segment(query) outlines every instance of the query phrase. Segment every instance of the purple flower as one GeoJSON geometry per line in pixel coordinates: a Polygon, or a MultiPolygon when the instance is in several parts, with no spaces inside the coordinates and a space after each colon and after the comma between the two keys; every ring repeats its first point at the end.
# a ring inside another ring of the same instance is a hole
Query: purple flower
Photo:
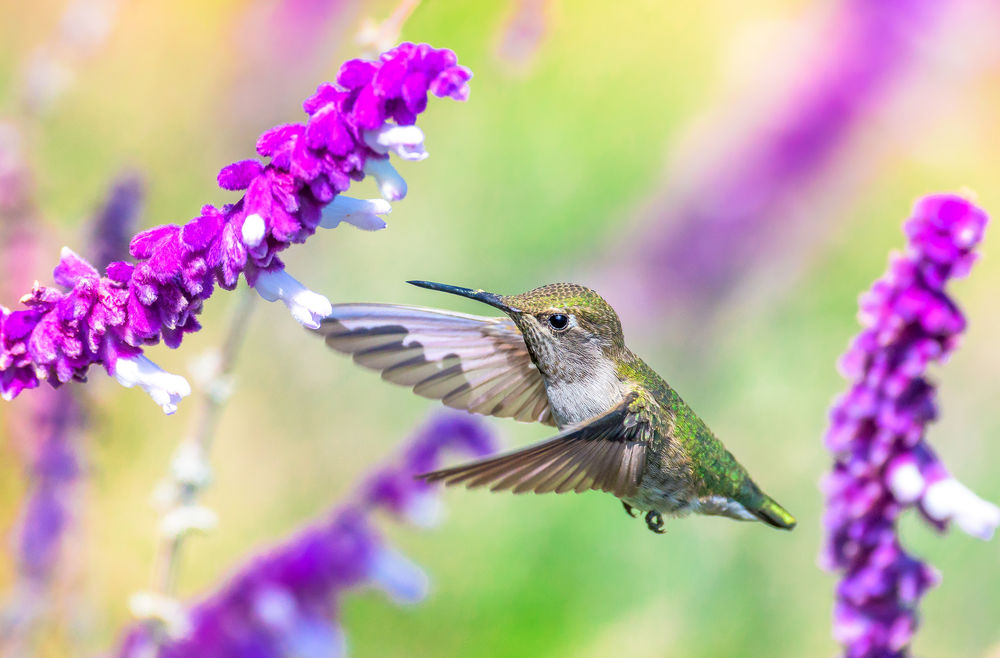
{"type": "Polygon", "coordinates": [[[497,35],[494,51],[501,64],[516,72],[523,73],[529,69],[537,57],[539,49],[551,30],[553,8],[550,0],[512,0],[508,9],[509,15],[504,21],[497,35]]]}
{"type": "Polygon", "coordinates": [[[305,529],[287,541],[251,559],[215,593],[185,610],[178,602],[146,593],[134,598],[131,605],[138,615],[156,620],[159,626],[139,625],[126,635],[117,655],[166,657],[251,655],[258,656],[300,655],[337,656],[343,654],[343,636],[336,622],[339,600],[347,590],[365,586],[378,587],[399,603],[419,602],[428,590],[424,572],[388,546],[370,518],[378,508],[400,516],[424,504],[431,488],[413,477],[439,465],[446,450],[479,456],[495,451],[495,440],[472,415],[439,414],[409,443],[397,463],[382,468],[364,482],[353,501],[333,511],[328,518],[305,529]],[[162,632],[168,640],[158,643],[155,637],[162,632]]]}
{"type": "Polygon", "coordinates": [[[7,400],[47,379],[54,387],[74,379],[83,381],[91,364],[101,363],[126,386],[140,384],[170,414],[190,388],[180,377],[165,374],[142,356],[142,347],[162,342],[176,348],[185,334],[200,329],[197,317],[216,286],[233,290],[241,275],[268,300],[282,300],[304,326],[317,326],[318,318],[330,311],[326,297],[312,293],[287,274],[277,254],[292,244],[305,241],[319,226],[335,226],[344,220],[368,229],[381,227],[376,214],[388,209],[374,201],[366,205],[339,196],[352,182],[372,173],[386,199],[395,200],[405,196],[405,183],[389,163],[387,153],[395,152],[415,160],[422,156],[422,135],[413,123],[426,106],[427,92],[464,100],[470,71],[457,65],[453,52],[405,42],[374,61],[351,60],[343,65],[334,84],[323,84],[304,104],[307,122],[278,126],[262,134],[257,143],[257,153],[270,161],[246,160],[229,165],[220,171],[217,182],[226,190],[246,190],[242,199],[222,207],[204,206],[199,215],[184,225],[162,225],[138,234],[130,241],[130,254],[137,262],[111,262],[104,276],[67,248],[54,272],[56,281],[69,292],[39,285],[23,298],[19,311],[0,307],[0,392],[7,400]]]}
{"type": "Polygon", "coordinates": [[[822,561],[828,569],[842,571],[834,617],[834,634],[849,657],[904,656],[917,625],[916,606],[922,594],[939,580],[935,570],[904,552],[896,533],[896,520],[904,508],[916,505],[927,520],[942,530],[952,521],[969,534],[988,540],[1000,522],[1000,509],[978,497],[949,475],[924,439],[926,425],[937,417],[934,389],[924,374],[931,361],[943,361],[954,348],[966,323],[963,314],[943,290],[948,280],[968,274],[987,221],[986,213],[958,196],[938,195],[921,199],[904,228],[909,243],[906,253],[892,256],[888,272],[859,298],[859,318],[864,327],[840,362],[841,371],[852,387],[834,402],[825,443],[836,459],[833,469],[825,480],[827,540],[822,561]]]}
{"type": "Polygon", "coordinates": [[[130,238],[141,214],[145,195],[143,180],[137,173],[126,172],[118,176],[113,183],[106,199],[91,221],[92,261],[97,268],[105,268],[111,263],[127,257],[130,238]]]}
{"type": "Polygon", "coordinates": [[[77,447],[79,429],[83,422],[83,412],[75,398],[64,391],[47,393],[44,405],[40,404],[34,412],[32,428],[37,433],[35,451],[31,465],[31,488],[24,506],[18,534],[17,554],[20,574],[32,587],[40,590],[46,587],[55,570],[62,544],[61,540],[70,521],[70,497],[80,469],[77,447]]]}

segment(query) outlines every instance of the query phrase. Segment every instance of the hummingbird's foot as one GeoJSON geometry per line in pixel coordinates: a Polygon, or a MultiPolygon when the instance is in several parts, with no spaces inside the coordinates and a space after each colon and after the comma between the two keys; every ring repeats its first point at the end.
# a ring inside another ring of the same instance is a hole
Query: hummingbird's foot
{"type": "Polygon", "coordinates": [[[631,506],[627,502],[622,501],[623,506],[626,512],[629,516],[636,519],[639,513],[631,506]]]}
{"type": "Polygon", "coordinates": [[[645,520],[649,529],[653,532],[659,534],[663,534],[666,532],[663,518],[660,513],[654,511],[650,511],[645,515],[645,520]]]}

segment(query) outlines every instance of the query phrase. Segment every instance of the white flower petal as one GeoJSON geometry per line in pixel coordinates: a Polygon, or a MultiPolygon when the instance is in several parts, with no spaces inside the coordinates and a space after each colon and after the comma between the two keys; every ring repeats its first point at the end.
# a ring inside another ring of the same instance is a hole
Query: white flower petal
{"type": "Polygon", "coordinates": [[[401,126],[390,124],[384,124],[378,130],[365,130],[363,136],[364,140],[371,149],[381,154],[392,152],[403,159],[413,161],[421,161],[430,155],[424,150],[424,134],[417,125],[401,126]]]}
{"type": "Polygon", "coordinates": [[[291,630],[287,631],[283,639],[287,650],[286,655],[293,656],[297,658],[341,658],[347,654],[345,637],[339,626],[321,618],[303,618],[291,630]]]}
{"type": "Polygon", "coordinates": [[[136,618],[146,620],[156,620],[162,623],[167,635],[173,639],[180,639],[185,637],[191,632],[191,623],[182,605],[178,600],[153,592],[137,592],[130,597],[129,602],[130,611],[136,618]]]}
{"type": "Polygon", "coordinates": [[[916,502],[924,491],[925,481],[915,461],[911,457],[892,462],[887,469],[888,485],[897,501],[904,504],[916,502]]]}
{"type": "Polygon", "coordinates": [[[332,312],[332,305],[326,297],[308,289],[282,269],[264,272],[260,274],[254,286],[258,293],[267,301],[274,301],[281,300],[299,323],[310,329],[317,329],[320,325],[320,321],[332,312]]]}
{"type": "Polygon", "coordinates": [[[383,548],[375,554],[369,567],[369,576],[374,583],[394,600],[399,603],[418,603],[426,597],[429,587],[429,581],[427,576],[421,568],[396,551],[383,548]]]}
{"type": "Polygon", "coordinates": [[[168,415],[176,412],[179,401],[183,398],[191,394],[191,387],[185,378],[165,371],[143,355],[132,357],[124,357],[117,359],[114,369],[114,376],[119,383],[128,389],[138,384],[163,410],[168,415]]]}
{"type": "Polygon", "coordinates": [[[212,474],[211,466],[204,456],[204,451],[196,441],[189,439],[183,441],[178,445],[171,462],[171,473],[174,480],[183,485],[197,489],[202,489],[211,482],[212,474]]]}
{"type": "Polygon", "coordinates": [[[429,528],[438,526],[444,517],[444,506],[439,495],[429,491],[415,494],[411,496],[403,510],[403,515],[410,523],[423,528],[429,528]]]}
{"type": "Polygon", "coordinates": [[[406,196],[407,188],[405,181],[394,167],[389,163],[388,159],[368,158],[364,167],[364,171],[367,175],[371,175],[376,179],[376,183],[383,198],[389,201],[398,201],[406,196]]]}
{"type": "Polygon", "coordinates": [[[260,245],[266,233],[266,226],[261,215],[254,213],[247,216],[244,220],[242,227],[242,239],[244,244],[251,249],[260,245]]]}
{"type": "Polygon", "coordinates": [[[286,589],[275,586],[267,586],[255,594],[253,598],[253,607],[256,617],[266,626],[277,631],[287,630],[296,620],[298,613],[298,605],[295,599],[286,589]]]}
{"type": "Polygon", "coordinates": [[[379,230],[386,227],[386,223],[378,216],[391,213],[391,205],[385,199],[371,199],[367,200],[338,196],[323,209],[322,216],[319,226],[323,228],[335,228],[343,221],[365,230],[379,230]]]}
{"type": "Polygon", "coordinates": [[[949,477],[931,484],[924,495],[922,505],[926,513],[932,518],[939,521],[953,521],[965,532],[980,539],[989,540],[1000,523],[1000,508],[993,504],[983,500],[955,478],[949,477]]]}
{"type": "Polygon", "coordinates": [[[160,531],[163,536],[172,539],[188,534],[194,531],[207,532],[217,527],[218,518],[214,511],[201,505],[185,505],[174,509],[163,516],[160,525],[160,531]]]}

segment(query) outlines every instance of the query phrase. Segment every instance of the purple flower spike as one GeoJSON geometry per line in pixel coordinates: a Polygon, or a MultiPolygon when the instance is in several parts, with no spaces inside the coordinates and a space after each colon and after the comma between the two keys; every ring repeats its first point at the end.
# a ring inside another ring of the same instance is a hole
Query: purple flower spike
{"type": "Polygon", "coordinates": [[[70,498],[80,469],[76,443],[78,439],[76,435],[83,422],[83,412],[77,400],[63,392],[51,392],[46,404],[35,410],[31,428],[38,433],[36,452],[31,469],[32,489],[22,512],[23,517],[20,524],[17,555],[22,576],[32,587],[42,590],[53,576],[67,526],[70,522],[71,508],[70,498]]]}
{"type": "Polygon", "coordinates": [[[119,176],[114,182],[107,198],[92,220],[93,263],[99,268],[105,268],[111,263],[125,257],[130,236],[134,230],[144,202],[145,192],[142,178],[137,173],[126,173],[119,176]]]}
{"type": "MultiPolygon", "coordinates": [[[[648,312],[651,303],[662,309],[677,301],[703,313],[775,253],[774,247],[795,237],[794,228],[816,218],[815,204],[804,202],[820,193],[838,170],[838,157],[871,116],[892,96],[915,63],[924,43],[933,41],[955,3],[902,0],[875,2],[848,0],[826,5],[837,10],[816,38],[817,48],[786,53],[800,63],[795,72],[747,132],[724,139],[729,146],[712,156],[710,142],[682,155],[667,174],[670,181],[647,203],[639,224],[616,251],[607,272],[608,286],[622,288],[621,296],[648,312]]],[[[726,115],[724,122],[745,125],[749,118],[743,104],[734,104],[738,120],[726,115]]],[[[755,100],[763,95],[759,84],[752,88],[755,100]]],[[[708,132],[715,139],[719,131],[708,132]]]]}
{"type": "Polygon", "coordinates": [[[147,593],[133,597],[132,608],[137,615],[155,621],[159,630],[149,623],[134,627],[126,636],[117,653],[122,658],[142,657],[169,658],[188,656],[340,656],[344,653],[343,634],[337,622],[338,603],[347,590],[366,586],[381,589],[395,602],[406,604],[420,602],[426,595],[429,580],[422,570],[388,545],[373,524],[372,513],[379,509],[404,515],[431,495],[431,486],[414,479],[415,475],[438,467],[445,451],[478,456],[495,451],[495,440],[474,416],[445,413],[430,422],[408,445],[398,462],[380,470],[365,481],[353,501],[333,511],[329,518],[303,530],[286,542],[251,559],[215,593],[186,610],[178,601],[147,593]],[[166,641],[154,639],[162,631],[166,641]]]}
{"type": "Polygon", "coordinates": [[[233,290],[241,274],[266,300],[284,302],[298,322],[312,328],[329,309],[328,299],[307,289],[286,273],[277,255],[292,244],[304,242],[319,227],[334,227],[345,221],[367,230],[382,229],[389,204],[379,201],[364,202],[340,197],[352,182],[373,174],[383,197],[389,202],[404,198],[407,184],[389,162],[389,152],[409,161],[424,158],[423,134],[413,123],[425,108],[427,93],[465,100],[471,72],[457,65],[453,52],[405,42],[373,62],[353,60],[343,64],[335,84],[323,84],[304,104],[306,123],[276,126],[259,137],[256,152],[270,161],[246,160],[224,167],[217,178],[221,188],[245,191],[243,198],[219,208],[208,205],[187,224],[158,226],[134,236],[129,249],[136,262],[112,262],[103,275],[67,249],[55,271],[56,282],[69,291],[39,285],[23,298],[19,311],[0,307],[0,394],[7,400],[47,379],[55,387],[72,380],[84,381],[90,365],[100,363],[126,386],[141,385],[168,414],[190,389],[179,377],[165,374],[141,355],[143,347],[162,342],[177,348],[185,335],[200,328],[196,318],[217,285],[233,290]]]}
{"type": "Polygon", "coordinates": [[[826,443],[836,461],[825,481],[827,542],[822,560],[826,568],[843,572],[834,613],[834,637],[845,645],[845,655],[854,658],[905,656],[917,625],[916,605],[924,592],[939,580],[934,569],[905,553],[896,535],[896,520],[905,507],[917,506],[928,521],[941,530],[951,521],[973,536],[988,540],[1000,522],[1000,509],[978,497],[949,475],[924,439],[926,425],[937,417],[934,388],[924,375],[931,361],[945,361],[965,327],[965,317],[944,290],[947,281],[968,274],[988,216],[968,201],[954,195],[936,195],[922,199],[903,227],[908,238],[907,252],[891,257],[888,272],[859,299],[859,318],[864,327],[840,362],[840,370],[852,387],[834,403],[826,443]]]}

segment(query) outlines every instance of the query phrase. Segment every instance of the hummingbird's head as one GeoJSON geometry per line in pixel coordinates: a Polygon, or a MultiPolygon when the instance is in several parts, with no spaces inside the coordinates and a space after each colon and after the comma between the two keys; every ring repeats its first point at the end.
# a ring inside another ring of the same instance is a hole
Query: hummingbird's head
{"type": "Polygon", "coordinates": [[[536,365],[544,376],[583,377],[609,361],[618,362],[626,351],[620,320],[614,310],[598,293],[583,286],[566,283],[549,284],[518,295],[506,296],[454,286],[421,281],[409,281],[414,285],[476,299],[502,310],[512,319],[524,335],[526,344],[536,365]]]}

